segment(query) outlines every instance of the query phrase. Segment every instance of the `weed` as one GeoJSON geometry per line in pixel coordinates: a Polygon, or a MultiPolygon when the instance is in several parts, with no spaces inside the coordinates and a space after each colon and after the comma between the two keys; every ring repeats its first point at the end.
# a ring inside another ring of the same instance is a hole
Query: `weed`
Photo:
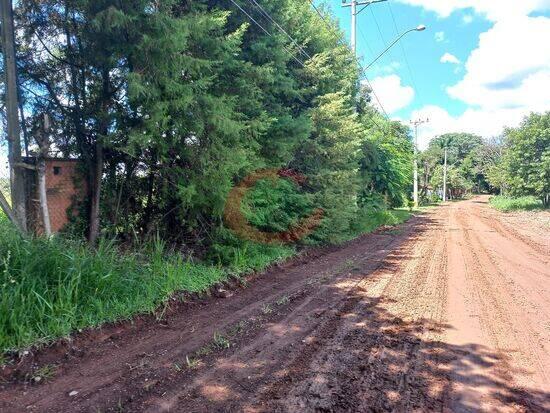
{"type": "MultiPolygon", "coordinates": [[[[212,247],[211,259],[216,263],[193,262],[175,253],[167,253],[163,242],[157,241],[138,246],[131,252],[122,254],[113,242],[102,240],[96,249],[92,250],[82,241],[55,236],[50,238],[23,238],[0,212],[0,353],[46,343],[88,327],[96,327],[107,322],[128,319],[138,313],[154,313],[162,318],[171,297],[177,292],[203,292],[231,276],[264,269],[270,264],[292,256],[296,250],[289,246],[271,246],[242,242],[227,234],[228,240],[212,247]]],[[[362,214],[349,238],[370,231],[383,224],[392,225],[405,220],[410,214],[405,211],[379,211],[372,214],[362,214]]],[[[271,305],[262,309],[265,315],[272,311],[271,305]]],[[[312,279],[311,284],[320,282],[312,279]]]]}
{"type": "Polygon", "coordinates": [[[290,298],[287,295],[280,297],[276,302],[276,304],[279,306],[288,304],[290,302],[290,298]]]}
{"type": "Polygon", "coordinates": [[[264,304],[261,310],[264,315],[267,315],[272,313],[273,311],[273,309],[271,305],[269,304],[264,304]]]}
{"type": "Polygon", "coordinates": [[[231,273],[240,274],[244,271],[259,269],[292,253],[293,249],[280,247],[271,250],[267,247],[243,249],[240,254],[239,268],[230,268],[204,263],[188,261],[182,256],[167,252],[161,241],[138,246],[131,252],[121,253],[114,243],[103,240],[94,251],[83,242],[57,236],[50,238],[23,238],[0,212],[0,352],[24,348],[31,345],[47,343],[83,328],[98,326],[104,323],[129,318],[138,313],[155,313],[161,319],[164,315],[170,299],[176,291],[195,292],[204,292],[214,285],[229,278],[231,273]],[[260,257],[253,254],[265,254],[260,257]]]}
{"type": "Polygon", "coordinates": [[[231,344],[229,340],[227,338],[220,334],[216,333],[214,333],[213,343],[216,348],[221,349],[226,349],[230,348],[231,344]]]}
{"type": "Polygon", "coordinates": [[[56,370],[56,366],[54,365],[45,365],[35,371],[32,376],[32,380],[36,382],[45,381],[51,378],[55,375],[56,370]]]}
{"type": "Polygon", "coordinates": [[[241,320],[236,324],[228,330],[228,336],[232,337],[242,333],[243,332],[244,332],[248,324],[248,322],[244,320],[241,320]]]}
{"type": "Polygon", "coordinates": [[[495,196],[490,198],[489,202],[491,206],[501,211],[506,212],[521,210],[530,210],[543,209],[542,201],[532,196],[527,196],[515,198],[511,198],[503,196],[495,196]]]}
{"type": "Polygon", "coordinates": [[[188,358],[190,357],[186,355],[186,363],[188,368],[192,369],[198,367],[199,363],[200,363],[200,359],[196,358],[188,358]]]}

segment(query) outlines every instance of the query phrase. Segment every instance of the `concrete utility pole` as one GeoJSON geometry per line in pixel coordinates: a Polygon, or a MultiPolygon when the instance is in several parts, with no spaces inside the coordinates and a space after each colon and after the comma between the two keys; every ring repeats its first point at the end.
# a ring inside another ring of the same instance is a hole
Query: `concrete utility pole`
{"type": "Polygon", "coordinates": [[[414,207],[418,207],[419,204],[418,199],[418,142],[417,144],[418,136],[418,126],[425,123],[429,123],[429,119],[418,119],[410,122],[415,127],[414,150],[414,158],[413,173],[414,177],[413,186],[413,195],[414,207]]]}
{"type": "Polygon", "coordinates": [[[12,199],[12,206],[17,224],[20,229],[25,233],[27,227],[26,222],[25,183],[23,171],[20,166],[22,162],[21,147],[20,136],[21,132],[18,113],[18,107],[17,76],[14,34],[12,0],[0,0],[0,8],[2,28],[1,29],[1,35],[4,63],[6,98],[8,153],[8,157],[10,166],[10,179],[12,199]]]}
{"type": "Polygon", "coordinates": [[[342,0],[342,7],[351,7],[351,49],[356,56],[356,47],[357,19],[357,15],[371,4],[383,2],[388,0],[371,0],[367,1],[361,0],[352,0],[350,1],[346,0],[342,0]],[[357,6],[364,6],[358,10],[357,12],[357,6]]]}
{"type": "Polygon", "coordinates": [[[445,147],[444,150],[444,163],[443,182],[443,202],[446,202],[446,194],[447,174],[447,147],[445,147]]]}

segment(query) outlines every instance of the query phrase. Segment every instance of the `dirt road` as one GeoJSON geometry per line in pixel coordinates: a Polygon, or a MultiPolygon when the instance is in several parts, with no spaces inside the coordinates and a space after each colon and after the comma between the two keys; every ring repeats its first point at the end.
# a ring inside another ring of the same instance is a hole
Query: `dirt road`
{"type": "Polygon", "coordinates": [[[0,410],[11,412],[80,412],[111,411],[184,412],[243,411],[247,412],[372,411],[456,411],[542,412],[550,410],[550,240],[547,228],[533,229],[489,208],[484,197],[435,208],[400,227],[368,235],[346,245],[294,261],[283,268],[273,269],[227,297],[198,300],[178,308],[161,321],[142,319],[131,325],[112,326],[97,333],[88,333],[69,344],[60,345],[35,357],[36,366],[52,366],[53,377],[34,383],[3,383],[0,392],[0,410]]]}

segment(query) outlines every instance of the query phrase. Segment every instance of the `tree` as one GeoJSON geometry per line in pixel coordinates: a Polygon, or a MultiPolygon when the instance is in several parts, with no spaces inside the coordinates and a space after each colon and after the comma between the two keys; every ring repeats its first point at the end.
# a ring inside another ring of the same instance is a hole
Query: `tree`
{"type": "Polygon", "coordinates": [[[461,197],[475,189],[479,192],[484,185],[484,178],[479,169],[476,155],[483,146],[483,141],[481,137],[473,134],[465,133],[449,133],[433,138],[426,151],[422,154],[421,159],[424,167],[421,191],[421,198],[426,199],[429,186],[432,191],[438,189],[443,190],[444,170],[445,159],[448,165],[447,170],[446,189],[451,198],[461,197]]]}
{"type": "Polygon", "coordinates": [[[540,113],[532,113],[524,119],[519,127],[506,129],[504,134],[506,139],[505,168],[511,195],[515,196],[532,195],[540,199],[546,208],[550,207],[550,112],[540,113]]]}
{"type": "MultiPolygon", "coordinates": [[[[35,124],[42,113],[51,114],[51,145],[64,156],[81,158],[87,176],[89,195],[82,220],[73,224],[85,227],[92,245],[102,233],[123,239],[146,238],[155,233],[167,240],[204,250],[213,246],[224,229],[223,212],[229,191],[236,183],[259,168],[290,168],[308,180],[292,197],[295,202],[283,203],[293,210],[304,204],[324,208],[323,224],[312,238],[320,242],[344,239],[362,205],[359,200],[367,193],[384,199],[387,206],[402,205],[409,189],[412,148],[408,129],[397,123],[387,121],[370,105],[370,90],[359,87],[360,69],[337,27],[327,27],[307,1],[276,0],[262,4],[275,21],[293,35],[294,43],[252,5],[246,5],[269,31],[268,35],[230,1],[137,0],[124,2],[112,0],[21,0],[16,7],[24,104],[29,124],[35,124]]],[[[267,185],[258,199],[282,199],[269,190],[287,192],[267,185]]],[[[279,228],[301,214],[291,211],[272,227],[279,228]]]]}

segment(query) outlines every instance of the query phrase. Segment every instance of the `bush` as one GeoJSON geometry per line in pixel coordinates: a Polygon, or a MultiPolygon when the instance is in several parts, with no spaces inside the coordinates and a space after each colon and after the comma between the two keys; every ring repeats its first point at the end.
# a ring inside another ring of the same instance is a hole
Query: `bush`
{"type": "Polygon", "coordinates": [[[495,196],[490,198],[489,203],[495,208],[501,211],[506,212],[520,210],[528,210],[543,209],[543,205],[541,200],[533,196],[525,196],[516,198],[512,198],[503,196],[495,196]]]}

